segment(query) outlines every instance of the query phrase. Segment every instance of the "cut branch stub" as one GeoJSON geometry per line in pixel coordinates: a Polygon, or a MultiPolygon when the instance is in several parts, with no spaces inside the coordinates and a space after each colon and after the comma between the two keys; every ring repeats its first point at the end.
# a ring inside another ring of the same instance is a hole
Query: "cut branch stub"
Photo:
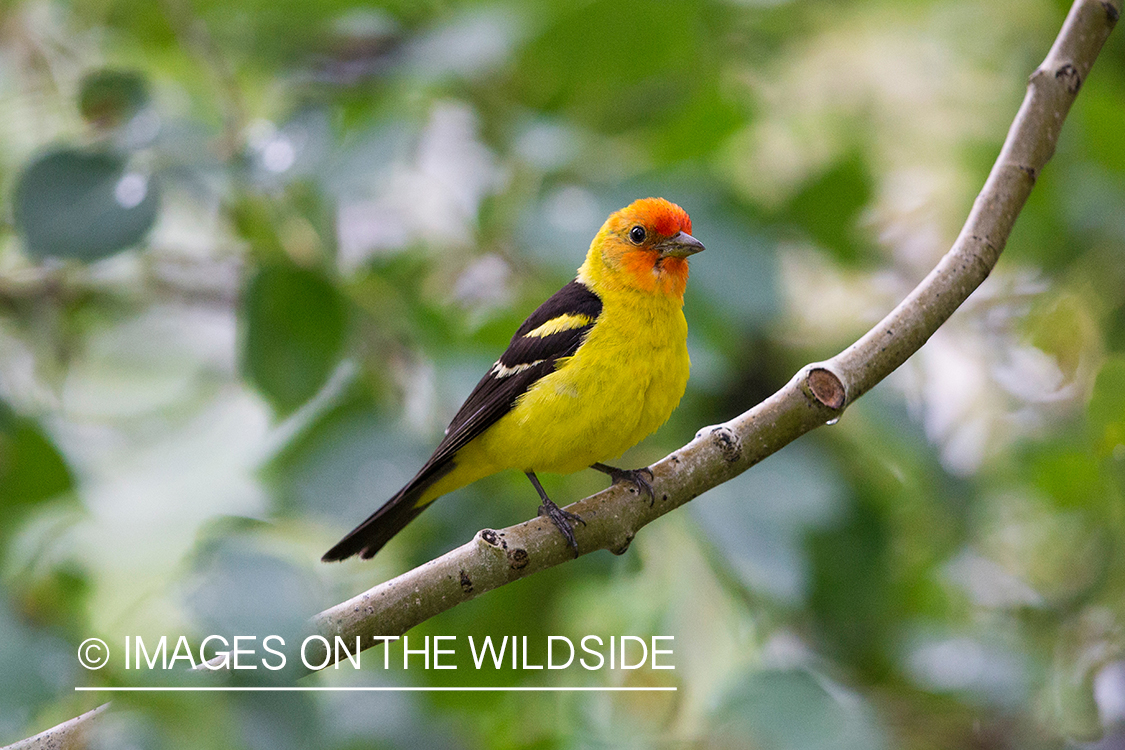
{"type": "Polygon", "coordinates": [[[846,390],[838,375],[823,367],[813,367],[808,370],[806,381],[810,392],[821,404],[834,410],[842,410],[846,403],[846,390]]]}

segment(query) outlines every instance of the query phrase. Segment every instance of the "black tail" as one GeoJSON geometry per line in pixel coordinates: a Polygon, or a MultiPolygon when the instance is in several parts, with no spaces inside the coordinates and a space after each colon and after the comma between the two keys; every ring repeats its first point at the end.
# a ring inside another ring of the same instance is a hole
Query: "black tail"
{"type": "Polygon", "coordinates": [[[447,461],[441,468],[428,465],[404,487],[368,518],[349,533],[321,557],[322,562],[342,561],[357,554],[364,559],[370,559],[392,538],[432,503],[417,506],[417,501],[432,484],[453,468],[453,461],[447,461]]]}

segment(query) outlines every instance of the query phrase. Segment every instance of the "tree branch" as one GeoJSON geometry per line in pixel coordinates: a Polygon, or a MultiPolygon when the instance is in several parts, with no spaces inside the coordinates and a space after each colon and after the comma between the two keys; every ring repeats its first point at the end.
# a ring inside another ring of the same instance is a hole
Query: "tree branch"
{"type": "MultiPolygon", "coordinates": [[[[618,485],[569,506],[587,522],[574,530],[582,555],[604,548],[621,555],[641,528],[713,487],[731,479],[810,430],[838,419],[844,409],[901,365],[916,352],[985,279],[995,265],[1039,173],[1054,152],[1063,120],[1120,14],[1121,0],[1076,0],[1047,57],[1030,78],[1027,92],[999,155],[953,247],[923,281],[891,313],[848,349],[828,361],[804,367],[786,386],[760,404],[724,424],[703,428],[691,442],[652,466],[657,500],[653,505],[618,485]]],[[[571,550],[551,522],[538,518],[501,530],[482,529],[471,542],[313,617],[314,630],[330,640],[339,635],[351,644],[358,635],[365,647],[379,642],[378,636],[398,636],[425,620],[495,588],[573,559],[571,550]]],[[[310,662],[317,663],[326,655],[310,652],[310,662]]]]}
{"type": "MultiPolygon", "coordinates": [[[[739,474],[808,431],[839,418],[844,409],[906,361],[978,287],[993,269],[1040,171],[1053,154],[1063,120],[1120,14],[1122,0],[1076,0],[1046,59],[1030,77],[1028,91],[991,172],[951,250],[905,300],[857,342],[831,360],[806,366],[783,388],[757,406],[727,422],[702,429],[690,443],[652,466],[657,499],[653,506],[618,485],[569,506],[588,522],[574,530],[583,555],[602,548],[622,554],[640,529],[657,518],[739,474]]],[[[382,641],[379,636],[397,636],[429,618],[505,584],[573,559],[571,550],[551,523],[538,518],[501,530],[482,529],[471,542],[313,617],[310,627],[330,640],[337,635],[351,643],[358,635],[366,647],[382,641]]],[[[102,711],[102,707],[6,749],[37,747],[30,743],[58,732],[67,736],[102,711]]],[[[309,648],[311,663],[326,658],[309,648]]]]}
{"type": "Polygon", "coordinates": [[[107,710],[110,704],[106,703],[73,719],[69,720],[36,735],[9,745],[0,750],[81,750],[87,747],[86,732],[91,721],[107,710]]]}

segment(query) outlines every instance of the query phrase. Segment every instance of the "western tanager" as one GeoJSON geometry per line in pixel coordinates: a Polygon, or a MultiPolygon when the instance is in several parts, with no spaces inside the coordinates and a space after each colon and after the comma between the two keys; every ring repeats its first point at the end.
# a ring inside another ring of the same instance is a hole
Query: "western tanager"
{"type": "Polygon", "coordinates": [[[611,215],[594,238],[577,277],[535,310],[515,333],[507,349],[483,377],[452,420],[435,452],[411,481],[323,556],[324,561],[340,561],[356,554],[368,559],[436,498],[479,479],[506,469],[519,469],[527,475],[543,501],[538,511],[551,519],[578,554],[572,523],[582,519],[555,506],[541,487],[535,472],[569,473],[588,467],[607,473],[616,481],[629,481],[653,498],[649,469],[621,470],[600,463],[624,452],[662,425],[679,403],[688,379],[687,325],[681,308],[688,275],[688,256],[705,249],[691,234],[691,220],[682,208],[660,197],[639,200],[611,215]]]}

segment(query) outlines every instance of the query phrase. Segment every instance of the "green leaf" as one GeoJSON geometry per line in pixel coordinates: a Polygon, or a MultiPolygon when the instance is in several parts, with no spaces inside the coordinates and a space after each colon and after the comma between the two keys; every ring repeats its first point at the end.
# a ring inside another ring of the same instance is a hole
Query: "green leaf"
{"type": "Polygon", "coordinates": [[[35,160],[18,178],[14,199],[16,228],[23,236],[28,254],[36,258],[59,257],[93,261],[116,253],[142,240],[155,222],[158,204],[156,185],[152,178],[126,171],[125,158],[108,153],[85,151],[64,147],[49,152],[35,160]]]}
{"type": "Polygon", "coordinates": [[[789,219],[803,227],[819,245],[834,251],[839,261],[854,264],[864,259],[864,243],[857,227],[861,211],[866,207],[872,196],[872,179],[862,159],[855,153],[836,164],[805,187],[791,202],[787,211],[789,219]]]}
{"type": "Polygon", "coordinates": [[[131,71],[125,71],[104,69],[91,72],[84,77],[80,84],[79,109],[84,119],[101,128],[115,128],[127,122],[149,102],[149,95],[146,82],[141,74],[131,71]]]}
{"type": "Polygon", "coordinates": [[[69,490],[73,484],[73,478],[62,456],[34,421],[16,415],[4,404],[0,402],[0,518],[9,524],[12,516],[27,506],[43,501],[69,490]]]}
{"type": "Polygon", "coordinates": [[[890,560],[891,531],[881,509],[871,498],[859,496],[842,523],[832,528],[813,532],[808,537],[809,556],[814,571],[810,602],[827,646],[870,672],[878,673],[884,668],[886,633],[899,603],[892,595],[890,560]]]}
{"type": "Polygon", "coordinates": [[[278,412],[285,414],[297,408],[318,392],[339,362],[346,334],[347,316],[345,303],[338,291],[323,275],[315,271],[289,266],[271,266],[262,269],[250,282],[243,298],[242,315],[245,334],[243,357],[244,372],[251,382],[271,403],[278,412]]]}
{"type": "Polygon", "coordinates": [[[619,132],[638,126],[650,126],[676,119],[682,108],[689,105],[696,90],[716,74],[705,41],[717,12],[704,13],[704,3],[666,0],[632,3],[597,0],[575,5],[541,27],[541,34],[522,49],[514,67],[513,88],[530,107],[551,111],[567,111],[573,119],[600,130],[619,132]]]}
{"type": "Polygon", "coordinates": [[[737,128],[745,123],[746,113],[725,95],[718,81],[708,80],[700,84],[689,101],[684,102],[669,115],[667,124],[655,131],[655,150],[657,157],[667,163],[674,164],[693,159],[704,159],[714,152],[737,128]]]}
{"type": "Polygon", "coordinates": [[[1076,113],[1083,126],[1085,145],[1091,152],[1093,161],[1119,173],[1125,172],[1125,147],[1114,126],[1125,120],[1125,82],[1118,71],[1116,75],[1109,75],[1090,81],[1093,85],[1083,88],[1083,106],[1076,113]]]}

